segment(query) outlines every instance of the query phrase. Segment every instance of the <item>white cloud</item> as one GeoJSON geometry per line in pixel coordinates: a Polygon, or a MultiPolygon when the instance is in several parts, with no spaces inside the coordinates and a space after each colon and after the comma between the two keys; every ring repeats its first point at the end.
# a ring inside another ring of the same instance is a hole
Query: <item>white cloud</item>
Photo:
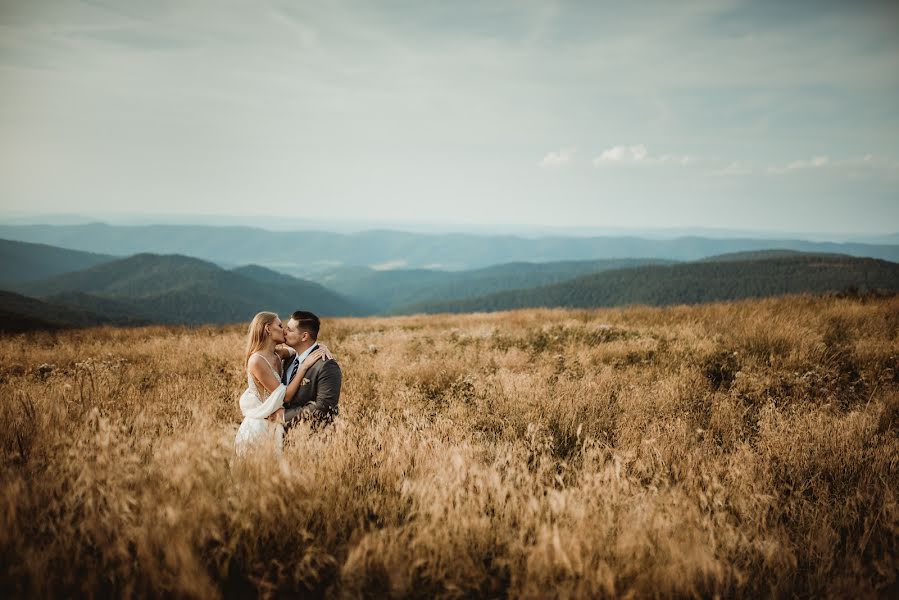
{"type": "Polygon", "coordinates": [[[775,173],[786,173],[791,171],[795,171],[809,169],[817,169],[830,166],[832,164],[828,156],[817,156],[807,160],[796,160],[784,166],[769,168],[769,171],[775,173]]]}
{"type": "Polygon", "coordinates": [[[563,166],[573,160],[576,150],[575,148],[567,148],[559,150],[558,152],[548,152],[538,164],[540,167],[547,168],[558,168],[563,166]]]}
{"type": "Polygon", "coordinates": [[[593,160],[593,164],[598,167],[602,166],[635,164],[648,165],[674,165],[685,166],[695,161],[692,156],[667,154],[659,156],[652,155],[643,143],[629,146],[615,146],[604,151],[593,160]]]}
{"type": "Polygon", "coordinates": [[[863,170],[899,171],[899,161],[892,160],[884,157],[879,157],[872,154],[867,154],[863,156],[836,160],[826,156],[816,156],[810,159],[795,160],[785,165],[777,165],[767,168],[770,174],[783,175],[803,171],[827,169],[832,170],[841,170],[853,172],[859,172],[863,170]]]}
{"type": "Polygon", "coordinates": [[[648,154],[646,147],[642,144],[638,144],[633,146],[616,146],[604,151],[594,160],[594,164],[599,165],[603,163],[630,162],[638,162],[645,159],[648,154]]]}

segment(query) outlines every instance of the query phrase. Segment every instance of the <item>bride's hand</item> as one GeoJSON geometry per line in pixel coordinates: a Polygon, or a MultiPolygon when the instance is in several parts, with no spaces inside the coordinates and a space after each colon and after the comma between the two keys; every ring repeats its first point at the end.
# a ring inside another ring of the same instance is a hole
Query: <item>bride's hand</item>
{"type": "Polygon", "coordinates": [[[330,351],[330,350],[327,346],[323,344],[319,344],[319,349],[323,352],[324,360],[331,360],[334,358],[330,351]]]}
{"type": "Polygon", "coordinates": [[[316,350],[309,354],[303,362],[303,369],[307,370],[319,360],[328,360],[332,358],[329,351],[326,347],[318,347],[316,350]]]}

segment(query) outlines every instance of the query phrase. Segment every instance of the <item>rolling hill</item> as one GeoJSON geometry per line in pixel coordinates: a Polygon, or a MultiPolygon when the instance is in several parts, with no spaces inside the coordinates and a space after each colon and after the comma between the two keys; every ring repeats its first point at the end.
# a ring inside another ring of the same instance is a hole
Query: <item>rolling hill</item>
{"type": "Polygon", "coordinates": [[[810,253],[791,250],[772,248],[772,249],[752,251],[735,252],[707,257],[695,262],[734,262],[785,258],[814,257],[814,256],[827,258],[842,257],[847,257],[845,255],[830,253],[810,253]]]}
{"type": "Polygon", "coordinates": [[[86,269],[38,281],[18,284],[15,291],[41,298],[50,298],[57,303],[70,304],[83,309],[95,307],[114,315],[127,315],[162,323],[222,323],[248,320],[259,310],[274,310],[283,314],[301,307],[325,316],[365,314],[366,309],[316,283],[288,277],[278,282],[263,282],[198,259],[176,255],[139,254],[128,258],[112,261],[86,269]]]}
{"type": "Polygon", "coordinates": [[[79,292],[68,292],[44,297],[43,301],[70,309],[84,312],[99,317],[104,323],[108,322],[120,325],[138,325],[159,322],[159,320],[152,310],[148,311],[143,310],[132,301],[116,299],[79,292]]]}
{"type": "Polygon", "coordinates": [[[494,311],[533,307],[578,307],[583,308],[642,304],[655,305],[686,304],[796,293],[822,293],[856,288],[861,290],[880,289],[894,292],[899,291],[899,264],[880,260],[839,256],[799,255],[736,261],[725,256],[715,260],[665,266],[650,266],[613,270],[579,277],[557,284],[526,289],[506,291],[465,300],[420,303],[405,308],[404,313],[420,312],[429,313],[494,311]]]}
{"type": "Polygon", "coordinates": [[[577,276],[611,269],[654,264],[667,264],[671,262],[655,259],[615,259],[592,261],[565,261],[545,263],[532,263],[522,262],[502,264],[470,271],[416,270],[377,270],[365,267],[342,267],[316,275],[315,279],[330,288],[385,313],[390,313],[408,305],[425,301],[465,299],[506,290],[524,288],[561,282],[577,276]]]}
{"type": "Polygon", "coordinates": [[[85,225],[0,225],[0,238],[42,243],[80,250],[125,256],[137,253],[184,254],[228,266],[252,263],[292,274],[305,276],[336,266],[391,266],[395,268],[460,270],[475,269],[511,262],[545,262],[631,258],[649,258],[690,261],[718,254],[779,248],[805,252],[834,253],[899,261],[899,244],[878,244],[815,242],[792,239],[717,238],[689,236],[672,239],[651,239],[629,236],[572,237],[554,236],[530,238],[509,235],[423,234],[384,230],[367,231],[353,234],[339,234],[319,231],[277,232],[248,227],[179,226],[171,225],[115,226],[97,223],[85,225]]]}
{"type": "Polygon", "coordinates": [[[232,268],[231,272],[254,280],[262,283],[277,284],[284,284],[296,281],[295,277],[270,269],[253,264],[232,268]]]}
{"type": "Polygon", "coordinates": [[[116,259],[112,256],[56,247],[47,245],[0,239],[0,285],[38,280],[73,271],[80,270],[116,259]]]}
{"type": "Polygon", "coordinates": [[[108,315],[103,315],[80,309],[76,307],[43,301],[7,291],[0,291],[0,332],[9,334],[20,333],[38,329],[51,329],[86,327],[104,324],[141,324],[141,322],[133,319],[120,320],[108,315]]]}

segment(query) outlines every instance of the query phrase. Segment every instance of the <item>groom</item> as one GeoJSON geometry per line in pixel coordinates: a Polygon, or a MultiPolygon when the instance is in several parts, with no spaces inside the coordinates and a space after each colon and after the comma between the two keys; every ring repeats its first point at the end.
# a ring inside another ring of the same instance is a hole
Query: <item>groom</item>
{"type": "MultiPolygon", "coordinates": [[[[342,373],[337,362],[333,359],[324,361],[319,360],[306,372],[295,396],[285,406],[285,425],[288,429],[302,420],[309,420],[314,427],[331,422],[338,413],[338,403],[342,378],[342,373]]],[[[311,312],[303,311],[296,311],[291,316],[285,329],[286,344],[296,350],[296,357],[285,359],[282,371],[284,384],[289,384],[297,373],[299,366],[308,355],[318,347],[317,339],[320,328],[319,318],[311,312]]]]}

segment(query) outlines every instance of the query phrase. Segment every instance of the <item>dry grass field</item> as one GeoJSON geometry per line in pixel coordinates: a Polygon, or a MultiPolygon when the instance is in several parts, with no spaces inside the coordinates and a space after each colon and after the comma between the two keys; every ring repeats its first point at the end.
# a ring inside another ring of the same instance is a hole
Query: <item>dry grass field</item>
{"type": "Polygon", "coordinates": [[[102,329],[11,336],[0,339],[0,593],[3,597],[108,596],[232,597],[289,595],[355,597],[895,597],[899,590],[899,299],[787,298],[703,306],[584,311],[535,310],[496,314],[325,320],[322,334],[345,371],[340,420],[329,432],[294,431],[283,456],[261,453],[240,461],[233,456],[246,327],[102,329]]]}

